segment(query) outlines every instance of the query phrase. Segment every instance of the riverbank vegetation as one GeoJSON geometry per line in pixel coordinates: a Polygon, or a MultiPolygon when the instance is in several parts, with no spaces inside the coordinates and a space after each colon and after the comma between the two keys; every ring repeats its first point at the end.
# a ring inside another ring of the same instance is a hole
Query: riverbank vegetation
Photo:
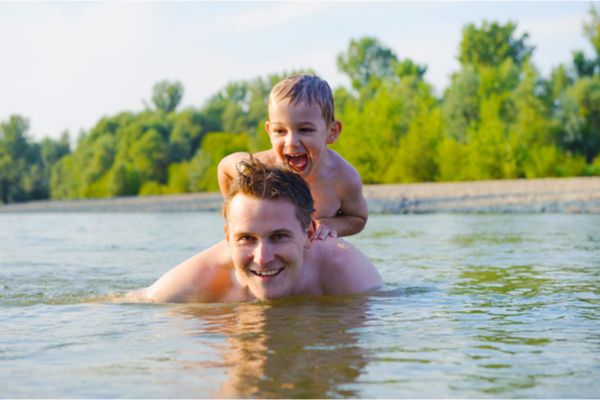
{"type": "MultiPolygon", "coordinates": [[[[593,56],[575,49],[571,60],[555,67],[549,76],[542,76],[530,59],[535,50],[526,34],[516,36],[517,26],[512,23],[485,22],[465,26],[459,46],[460,69],[452,74],[449,86],[438,95],[426,77],[427,66],[399,56],[377,38],[364,37],[353,40],[337,57],[338,69],[350,78],[351,87],[334,87],[336,114],[345,127],[334,148],[358,169],[365,183],[387,183],[600,175],[600,13],[592,7],[582,30],[594,49],[593,56]]],[[[313,71],[290,71],[246,81],[231,82],[199,108],[177,109],[185,90],[180,82],[161,81],[154,86],[151,97],[141,112],[124,112],[100,119],[92,129],[79,135],[75,148],[70,150],[68,132],[57,140],[47,138],[35,143],[29,136],[27,118],[14,114],[0,124],[0,198],[3,203],[49,198],[57,199],[162,194],[218,190],[215,167],[222,157],[234,151],[256,151],[270,147],[263,127],[267,116],[267,99],[271,87],[282,78],[294,72],[313,71]]]]}

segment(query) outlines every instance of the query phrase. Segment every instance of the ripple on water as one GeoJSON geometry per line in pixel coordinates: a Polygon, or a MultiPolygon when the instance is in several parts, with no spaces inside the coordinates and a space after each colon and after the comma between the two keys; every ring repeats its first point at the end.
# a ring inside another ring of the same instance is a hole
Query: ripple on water
{"type": "Polygon", "coordinates": [[[1,219],[0,262],[0,362],[0,376],[4,377],[2,392],[6,397],[281,397],[292,398],[369,397],[481,397],[595,397],[600,390],[597,374],[599,366],[600,272],[597,261],[600,257],[600,216],[479,216],[475,215],[371,216],[365,233],[348,238],[374,260],[386,283],[383,290],[365,295],[310,298],[301,297],[243,304],[104,304],[111,295],[148,285],[169,268],[214,241],[214,229],[222,230],[222,220],[216,214],[205,221],[197,214],[99,215],[26,215],[1,219]]]}

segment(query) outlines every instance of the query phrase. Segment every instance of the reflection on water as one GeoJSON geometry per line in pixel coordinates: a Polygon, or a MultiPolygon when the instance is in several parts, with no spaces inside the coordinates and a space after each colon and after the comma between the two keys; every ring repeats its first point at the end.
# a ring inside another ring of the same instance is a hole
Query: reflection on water
{"type": "Polygon", "coordinates": [[[553,285],[550,279],[544,277],[544,273],[539,273],[536,268],[530,265],[516,265],[506,267],[480,266],[464,267],[453,290],[456,294],[463,295],[473,295],[482,294],[487,297],[491,293],[501,294],[522,297],[529,297],[537,295],[544,289],[551,290],[553,285]]]}
{"type": "Polygon", "coordinates": [[[172,311],[203,320],[207,323],[197,334],[225,334],[227,345],[222,348],[223,364],[228,370],[226,379],[211,397],[316,398],[341,397],[357,397],[356,391],[340,389],[344,385],[355,381],[366,364],[366,350],[359,346],[356,329],[362,327],[367,317],[367,297],[354,296],[343,299],[312,298],[297,298],[265,303],[256,303],[215,307],[194,306],[177,308],[172,311]]]}
{"type": "Polygon", "coordinates": [[[153,283],[166,269],[216,241],[214,232],[222,232],[222,219],[216,214],[45,214],[0,215],[0,397],[161,398],[347,398],[594,398],[600,393],[600,215],[467,215],[371,216],[364,232],[349,239],[373,259],[386,283],[385,290],[369,295],[289,299],[241,304],[102,304],[112,296],[153,283]]]}

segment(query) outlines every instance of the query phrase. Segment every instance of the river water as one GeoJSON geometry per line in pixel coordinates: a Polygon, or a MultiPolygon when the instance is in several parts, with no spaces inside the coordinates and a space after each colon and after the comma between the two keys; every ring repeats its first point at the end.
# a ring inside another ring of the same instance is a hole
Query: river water
{"type": "Polygon", "coordinates": [[[236,304],[116,304],[105,301],[106,297],[150,284],[169,268],[222,238],[222,221],[217,213],[33,213],[0,215],[0,397],[154,398],[191,397],[430,398],[434,397],[521,398],[526,397],[581,398],[600,397],[600,215],[372,215],[364,232],[349,239],[371,257],[387,284],[381,292],[368,295],[285,299],[272,302],[236,304]]]}

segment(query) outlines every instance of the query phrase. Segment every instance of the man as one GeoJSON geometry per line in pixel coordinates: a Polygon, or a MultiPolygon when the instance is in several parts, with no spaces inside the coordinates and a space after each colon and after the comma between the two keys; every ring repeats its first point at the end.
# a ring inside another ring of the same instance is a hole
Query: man
{"type": "Polygon", "coordinates": [[[302,178],[292,172],[264,165],[253,159],[238,164],[238,176],[234,179],[223,207],[225,221],[225,236],[231,254],[219,256],[203,254],[214,250],[210,248],[175,267],[151,286],[128,294],[125,299],[130,301],[169,302],[229,302],[271,299],[284,296],[305,295],[345,294],[362,292],[378,288],[382,285],[381,277],[367,257],[355,247],[341,239],[314,240],[315,226],[311,218],[314,202],[307,184],[302,178]],[[228,256],[233,260],[233,267],[224,267],[227,262],[218,258],[228,256]],[[215,260],[209,264],[205,260],[215,260]]]}

